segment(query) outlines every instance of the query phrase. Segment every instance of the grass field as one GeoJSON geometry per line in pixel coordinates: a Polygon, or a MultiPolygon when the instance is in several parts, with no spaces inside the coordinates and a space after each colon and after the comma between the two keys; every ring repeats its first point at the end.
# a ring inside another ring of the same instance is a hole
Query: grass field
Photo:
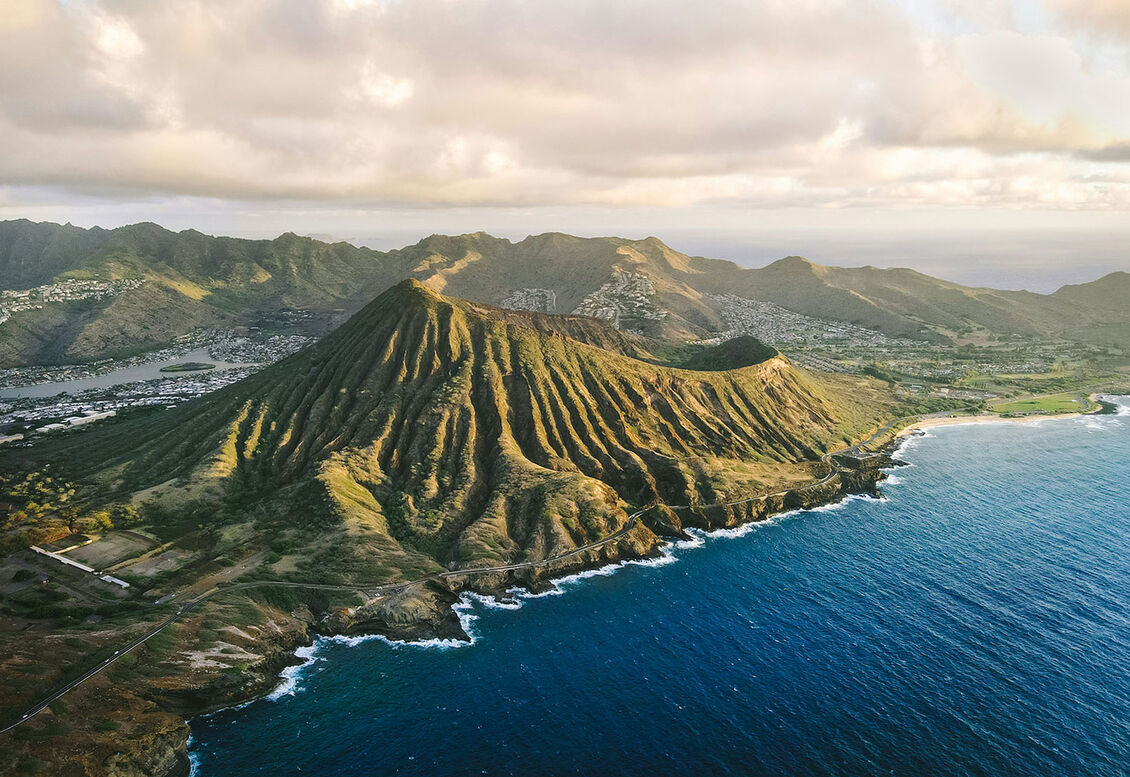
{"type": "Polygon", "coordinates": [[[105,535],[95,542],[72,551],[66,555],[71,558],[99,569],[103,569],[121,561],[141,554],[156,546],[156,543],[146,543],[142,537],[134,533],[112,532],[105,535]]]}
{"type": "Polygon", "coordinates": [[[1064,413],[1081,412],[1090,408],[1092,402],[1084,395],[1069,392],[1015,400],[993,405],[989,408],[992,412],[1003,413],[1064,413]]]}

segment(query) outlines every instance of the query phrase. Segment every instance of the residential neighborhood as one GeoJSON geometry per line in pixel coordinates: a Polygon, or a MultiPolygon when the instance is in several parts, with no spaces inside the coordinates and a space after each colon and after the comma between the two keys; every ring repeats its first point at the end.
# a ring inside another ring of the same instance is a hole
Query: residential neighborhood
{"type": "Polygon", "coordinates": [[[69,279],[64,281],[22,290],[0,290],[0,325],[8,320],[12,314],[27,310],[40,309],[47,304],[63,303],[89,299],[98,300],[108,299],[142,286],[146,282],[142,279],[103,280],[69,279]]]}

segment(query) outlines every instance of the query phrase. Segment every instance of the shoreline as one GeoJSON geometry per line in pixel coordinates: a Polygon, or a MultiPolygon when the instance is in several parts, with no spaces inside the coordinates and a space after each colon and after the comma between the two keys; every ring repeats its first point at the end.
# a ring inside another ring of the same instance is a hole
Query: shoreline
{"type": "MultiPolygon", "coordinates": [[[[471,585],[458,589],[456,599],[442,608],[457,620],[463,637],[440,631],[400,637],[378,629],[364,629],[355,632],[311,629],[306,640],[286,652],[290,660],[275,676],[276,684],[268,691],[249,694],[246,698],[186,716],[183,721],[190,730],[172,768],[160,777],[198,777],[200,764],[192,752],[191,721],[266,700],[275,701],[294,694],[301,680],[301,672],[317,662],[319,649],[329,642],[353,647],[373,640],[390,646],[446,650],[473,646],[477,639],[470,626],[479,617],[469,612],[473,606],[504,610],[518,610],[529,600],[568,594],[568,589],[560,586],[591,577],[611,575],[630,566],[663,566],[677,561],[676,551],[700,547],[708,540],[741,537],[758,528],[807,511],[824,511],[844,505],[855,499],[877,499],[879,482],[887,478],[887,469],[909,465],[890,456],[899,445],[892,439],[880,453],[870,455],[887,465],[874,470],[877,474],[869,490],[838,490],[828,499],[819,499],[811,504],[790,506],[732,525],[722,525],[706,528],[690,525],[683,529],[684,536],[657,536],[661,541],[647,553],[592,560],[550,576],[502,589],[486,586],[479,588],[471,585]]],[[[801,491],[810,488],[811,484],[794,490],[801,491]]]]}
{"type": "MultiPolygon", "coordinates": [[[[405,584],[402,590],[363,592],[364,605],[327,611],[315,605],[303,615],[291,611],[287,632],[256,643],[263,659],[241,671],[239,688],[228,678],[197,678],[154,701],[180,724],[162,731],[144,748],[151,765],[139,772],[162,777],[187,777],[195,766],[189,746],[191,720],[268,698],[287,697],[322,641],[352,644],[371,639],[398,645],[456,647],[475,643],[468,613],[473,604],[500,609],[517,609],[525,599],[564,593],[558,584],[577,578],[608,574],[632,564],[659,565],[674,561],[673,552],[713,536],[737,536],[794,513],[833,508],[859,495],[880,496],[879,488],[892,468],[902,465],[897,456],[911,435],[936,426],[1071,419],[1087,415],[1130,415],[1130,407],[1105,401],[1089,412],[1004,417],[989,414],[919,419],[891,433],[894,420],[867,439],[823,457],[828,474],[804,484],[731,502],[687,505],[652,504],[633,513],[624,527],[602,540],[547,559],[499,567],[446,571],[405,584]]],[[[138,750],[117,753],[123,766],[141,767],[138,750]]],[[[262,585],[302,585],[265,580],[262,585]]]]}
{"type": "MultiPolygon", "coordinates": [[[[615,553],[582,554],[557,567],[548,559],[544,573],[518,581],[511,579],[478,585],[465,581],[448,589],[452,600],[439,603],[449,622],[457,621],[461,634],[445,629],[423,628],[410,635],[372,623],[355,623],[361,628],[311,629],[305,642],[290,649],[288,663],[275,677],[276,683],[269,691],[252,694],[237,703],[220,706],[185,718],[186,726],[191,719],[246,705],[259,700],[292,694],[289,683],[298,683],[301,670],[312,663],[319,642],[334,642],[354,645],[373,639],[392,645],[450,648],[472,645],[475,641],[466,612],[473,602],[489,608],[519,609],[522,600],[567,593],[557,584],[591,576],[609,574],[633,564],[667,564],[675,560],[674,551],[699,544],[710,538],[742,535],[759,526],[799,512],[832,508],[860,496],[874,496],[891,468],[905,465],[896,458],[901,446],[916,431],[934,427],[994,423],[1032,423],[1045,420],[1063,420],[1112,412],[1102,404],[1096,411],[1011,417],[984,415],[928,419],[906,425],[869,457],[880,464],[867,472],[855,471],[860,480],[849,477],[836,484],[835,491],[819,493],[814,499],[782,499],[765,512],[728,513],[724,518],[715,511],[766,499],[757,497],[732,504],[703,506],[697,513],[704,519],[708,510],[723,519],[718,524],[677,521],[675,525],[668,524],[654,536],[661,541],[644,553],[625,553],[619,542],[610,544],[615,553]],[[312,651],[307,657],[296,654],[303,649],[312,651]]],[[[196,772],[197,764],[187,747],[178,752],[183,770],[170,772],[166,777],[185,777],[196,772]]],[[[786,492],[798,496],[820,482],[786,492]]],[[[851,471],[840,469],[837,474],[842,478],[851,471]]],[[[666,508],[670,513],[688,508],[666,508]]]]}
{"type": "Polygon", "coordinates": [[[895,439],[907,436],[918,430],[937,427],[999,423],[1032,423],[1048,420],[1066,420],[1091,415],[1096,415],[1100,411],[1093,411],[1088,413],[1079,412],[1056,414],[1045,414],[1009,417],[992,414],[987,414],[972,416],[959,416],[943,418],[926,419],[912,423],[901,429],[895,434],[895,439]]]}
{"type": "Polygon", "coordinates": [[[901,429],[896,433],[893,439],[898,439],[921,429],[968,424],[999,423],[1031,423],[1048,420],[1066,420],[1086,416],[1119,414],[1118,404],[1110,401],[1109,397],[1118,395],[1091,393],[1088,398],[1098,406],[1085,411],[1062,413],[1046,413],[1010,416],[991,413],[984,413],[976,415],[923,419],[912,423],[901,429]],[[1105,395],[1108,399],[1102,399],[1105,395]]]}
{"type": "Polygon", "coordinates": [[[529,576],[489,575],[479,584],[455,577],[434,600],[433,620],[407,627],[365,618],[347,622],[328,620],[310,624],[304,639],[281,651],[287,657],[285,665],[271,675],[275,681],[268,690],[263,685],[246,695],[183,717],[190,730],[183,746],[177,749],[177,762],[162,777],[187,777],[195,773],[196,763],[186,745],[191,734],[190,720],[266,699],[292,695],[296,675],[315,660],[314,653],[321,641],[353,645],[372,640],[395,646],[450,648],[467,647],[476,641],[470,627],[476,616],[467,617],[471,604],[500,609],[519,609],[522,600],[567,593],[558,584],[612,573],[632,565],[663,565],[675,561],[674,551],[699,544],[710,538],[740,535],[777,520],[803,511],[829,509],[860,497],[875,497],[888,469],[904,465],[890,456],[898,445],[894,439],[867,457],[876,466],[857,470],[839,469],[827,478],[797,488],[727,504],[707,505],[700,508],[653,506],[667,511],[654,517],[656,524],[639,523],[654,539],[646,549],[619,542],[591,548],[568,559],[546,559],[529,576]],[[763,513],[750,508],[759,504],[768,507],[763,513]],[[683,521],[674,512],[690,511],[683,521]],[[311,649],[310,655],[300,656],[298,652],[311,649]],[[737,505],[747,509],[732,512],[737,505]]]}

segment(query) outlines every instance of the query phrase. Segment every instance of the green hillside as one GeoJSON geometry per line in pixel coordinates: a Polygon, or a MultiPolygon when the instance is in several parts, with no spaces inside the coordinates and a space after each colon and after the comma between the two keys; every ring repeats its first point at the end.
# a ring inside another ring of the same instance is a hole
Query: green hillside
{"type": "Polygon", "coordinates": [[[1130,305],[1130,272],[1113,272],[1097,280],[1082,284],[1065,286],[1055,292],[1053,296],[1075,304],[1086,306],[1094,309],[1107,310],[1124,313],[1130,305]]]}
{"type": "Polygon", "coordinates": [[[0,326],[0,366],[78,362],[128,354],[165,345],[195,328],[245,323],[257,313],[299,308],[328,311],[359,306],[353,299],[367,298],[407,275],[404,269],[391,266],[383,254],[343,243],[330,244],[287,233],[271,241],[211,237],[192,230],[174,233],[151,223],[106,230],[16,221],[0,223],[0,287],[19,290],[73,279],[110,281],[123,279],[142,280],[145,284],[109,299],[48,304],[43,309],[18,312],[0,326]]]}
{"type": "Polygon", "coordinates": [[[1052,295],[968,287],[906,269],[824,267],[799,257],[787,257],[762,268],[744,268],[729,261],[686,256],[655,239],[579,238],[552,232],[513,243],[480,233],[456,237],[432,236],[414,246],[391,253],[402,266],[414,266],[413,275],[438,290],[499,305],[518,288],[547,289],[556,294],[556,312],[570,312],[609,282],[615,271],[646,276],[653,290],[648,302],[665,315],[661,320],[629,321],[628,326],[654,336],[679,338],[704,337],[725,329],[718,302],[710,295],[731,294],[772,303],[815,318],[846,322],[895,336],[931,341],[948,341],[959,333],[978,332],[995,335],[1069,339],[1106,344],[1114,333],[1130,334],[1129,273],[1114,273],[1084,286],[1069,286],[1052,295]]]}
{"type": "Polygon", "coordinates": [[[1051,296],[962,286],[907,269],[851,268],[825,267],[791,256],[760,269],[746,270],[731,268],[715,272],[712,281],[716,289],[771,302],[811,316],[844,321],[894,335],[922,339],[941,339],[962,329],[977,328],[1002,334],[1051,335],[1061,331],[1069,306],[1051,296]]]}
{"type": "Polygon", "coordinates": [[[0,464],[17,468],[52,462],[55,475],[77,484],[79,504],[131,501],[160,534],[201,533],[200,520],[239,523],[254,515],[265,545],[275,536],[323,527],[302,540],[322,549],[308,554],[307,575],[349,574],[360,579],[405,578],[442,565],[477,565],[551,556],[623,528],[630,507],[658,500],[671,504],[709,504],[810,477],[821,453],[858,437],[895,413],[895,403],[875,380],[818,379],[802,373],[776,352],[746,337],[722,357],[743,357],[749,366],[728,370],[694,371],[648,363],[628,355],[638,344],[600,321],[516,313],[440,296],[418,282],[408,280],[392,288],[319,343],[245,380],[186,405],[82,433],[45,440],[0,464]]]}
{"type": "Polygon", "coordinates": [[[197,327],[223,327],[252,321],[256,315],[294,307],[322,313],[337,322],[398,281],[413,277],[438,292],[499,306],[562,314],[575,313],[610,320],[618,329],[677,343],[711,337],[728,329],[717,294],[769,302],[816,319],[846,322],[897,337],[942,342],[961,336],[1056,338],[1104,345],[1118,342],[1130,333],[1129,274],[1117,272],[1089,284],[1066,287],[1051,295],[966,287],[905,269],[825,267],[791,256],[759,269],[679,253],[657,239],[582,238],[551,232],[514,242],[479,233],[457,236],[432,236],[399,250],[381,252],[286,234],[270,241],[210,237],[191,230],[175,233],[149,223],[108,230],[14,221],[0,223],[0,276],[6,289],[20,289],[73,279],[145,282],[110,299],[53,303],[40,310],[22,310],[0,325],[0,367],[86,361],[132,353],[166,344],[197,327]]]}

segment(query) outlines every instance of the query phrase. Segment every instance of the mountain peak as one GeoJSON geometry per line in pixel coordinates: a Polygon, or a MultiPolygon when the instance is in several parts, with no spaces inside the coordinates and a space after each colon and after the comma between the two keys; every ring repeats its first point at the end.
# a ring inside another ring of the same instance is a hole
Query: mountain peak
{"type": "Polygon", "coordinates": [[[391,287],[390,291],[395,291],[401,294],[407,294],[424,299],[440,299],[441,296],[425,284],[416,278],[408,278],[403,280],[391,287]]]}
{"type": "Polygon", "coordinates": [[[378,296],[370,303],[369,307],[379,306],[383,308],[391,305],[408,306],[428,306],[446,299],[427,285],[416,278],[408,278],[397,283],[378,296]]]}
{"type": "MultiPolygon", "coordinates": [[[[399,282],[338,329],[314,345],[235,384],[169,412],[103,428],[83,438],[83,455],[59,455],[75,478],[113,478],[107,492],[132,493],[181,478],[158,498],[178,505],[180,487],[211,501],[237,487],[245,503],[281,519],[308,522],[310,515],[352,538],[343,548],[351,563],[384,570],[393,578],[424,570],[558,555],[628,526],[626,503],[696,504],[715,497],[714,486],[700,487],[702,471],[728,473],[725,462],[751,459],[788,469],[810,460],[838,439],[845,419],[852,417],[851,399],[834,403],[783,360],[769,360],[777,352],[747,337],[705,354],[700,373],[658,365],[627,356],[623,337],[604,322],[495,308],[437,294],[416,279],[399,282]]],[[[744,484],[739,477],[725,487],[737,490],[744,484]]]]}
{"type": "Polygon", "coordinates": [[[765,267],[764,269],[770,269],[795,272],[801,271],[808,272],[816,272],[824,267],[803,257],[794,255],[790,255],[777,260],[765,267]]]}
{"type": "Polygon", "coordinates": [[[637,242],[644,244],[653,246],[662,250],[673,250],[659,238],[655,236],[649,236],[637,242]]]}

